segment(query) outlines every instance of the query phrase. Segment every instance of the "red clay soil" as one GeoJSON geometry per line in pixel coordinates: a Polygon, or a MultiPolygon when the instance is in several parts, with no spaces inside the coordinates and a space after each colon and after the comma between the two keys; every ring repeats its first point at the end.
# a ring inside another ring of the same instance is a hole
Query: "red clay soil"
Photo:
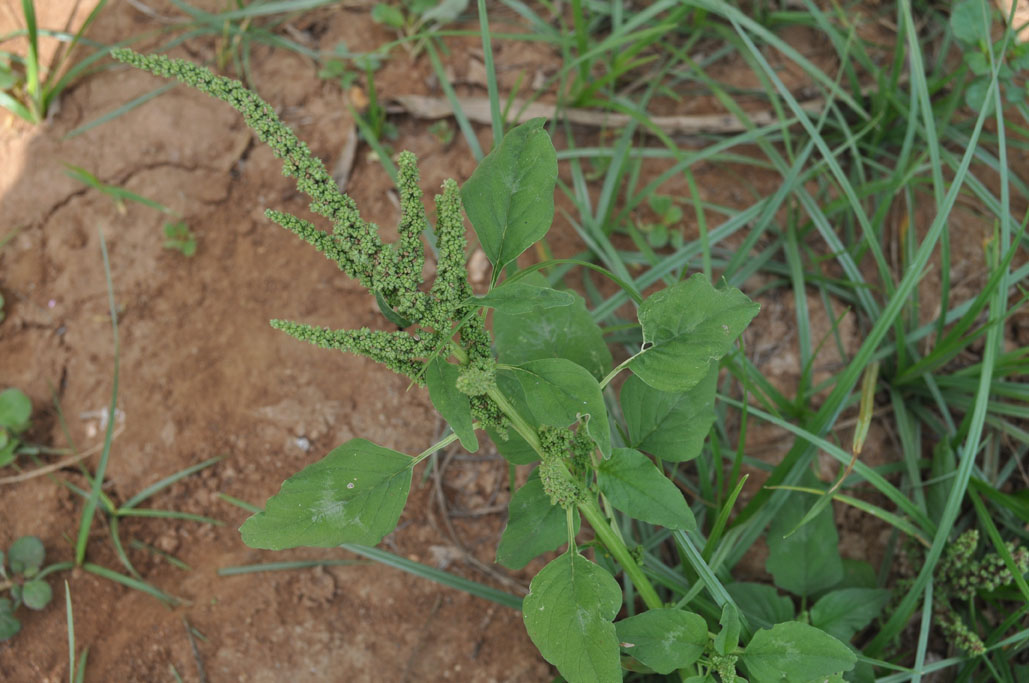
{"type": "MultiPolygon", "coordinates": [[[[104,435],[96,417],[110,402],[114,356],[98,230],[108,245],[120,334],[119,416],[104,492],[121,503],[161,478],[218,455],[222,461],[156,495],[148,505],[218,518],[225,526],[161,519],[125,519],[120,525],[123,540],[136,539],[188,564],[186,571],[147,549],[125,548],[145,580],[184,601],[175,608],[79,569],[51,577],[55,600],[42,612],[19,611],[23,631],[0,646],[0,681],[65,681],[68,667],[63,580],[71,587],[78,647],[90,647],[86,681],[163,681],[179,675],[186,681],[547,681],[554,675],[525,635],[520,613],[373,563],[219,577],[218,569],[271,561],[356,558],[340,550],[261,552],[245,547],[236,530],[248,514],[218,497],[219,492],[260,505],[292,474],[346,440],[358,436],[412,455],[435,441],[442,426],[425,393],[372,361],[316,349],[269,328],[270,318],[285,318],[342,328],[381,325],[374,299],[312,249],[264,218],[265,207],[305,214],[306,201],[230,107],[181,86],[85,134],[64,141],[65,134],[164,84],[145,73],[115,66],[79,81],[61,97],[57,113],[39,128],[0,116],[0,236],[18,232],[0,251],[0,283],[8,317],[0,326],[0,388],[18,386],[32,398],[35,412],[32,441],[67,446],[54,398],[78,450],[98,449],[104,435]],[[63,163],[84,167],[105,182],[153,199],[175,210],[197,236],[195,257],[163,248],[165,215],[131,201],[123,208],[64,174],[63,163]]],[[[514,592],[522,591],[541,560],[513,577],[491,563],[506,517],[507,465],[484,449],[480,458],[451,454],[438,483],[419,472],[400,526],[381,545],[391,552],[514,592]]],[[[289,51],[253,48],[254,86],[332,169],[342,154],[353,126],[338,85],[318,78],[315,64],[289,51]]],[[[60,481],[87,485],[74,467],[0,488],[0,549],[26,533],[41,537],[51,562],[71,560],[82,504],[60,481]]],[[[747,338],[748,349],[776,387],[787,391],[799,377],[791,293],[775,289],[747,338]]],[[[290,21],[289,35],[327,52],[341,40],[358,53],[394,38],[368,18],[369,2],[347,2],[340,8],[312,12],[290,21]]],[[[466,181],[475,163],[460,134],[446,144],[422,122],[396,116],[399,136],[391,145],[419,155],[423,189],[435,193],[446,176],[466,181]]],[[[361,144],[346,189],[390,240],[400,212],[387,175],[361,144]]],[[[397,48],[376,79],[380,94],[442,95],[427,58],[397,48]]],[[[523,75],[551,74],[560,57],[537,45],[500,43],[496,53],[503,91],[508,92],[523,75]]],[[[163,27],[128,2],[111,2],[90,37],[108,44],[163,27]]],[[[844,555],[876,561],[882,526],[850,510],[838,509],[844,555]]],[[[751,202],[734,169],[706,164],[694,169],[705,201],[738,206],[751,202]]],[[[477,40],[448,40],[447,70],[463,94],[483,95],[477,40]]],[[[790,444],[781,433],[752,424],[747,451],[774,463],[790,444]]],[[[89,546],[88,561],[122,572],[106,526],[98,517],[89,546]]],[[[40,4],[40,26],[63,26],[76,1],[50,0],[40,4]]],[[[171,54],[211,64],[217,39],[194,39],[171,54]]],[[[888,435],[873,426],[869,464],[892,460],[888,435]]],[[[813,340],[829,333],[829,318],[812,292],[813,340]]],[[[816,367],[816,381],[837,371],[840,362],[834,343],[816,367]]],[[[0,34],[18,25],[20,4],[9,0],[0,12],[0,34]]],[[[756,192],[773,192],[780,178],[745,168],[756,192]]],[[[579,243],[566,225],[550,244],[559,253],[575,253],[579,243]]],[[[848,316],[839,329],[848,352],[860,344],[860,331],[848,316]]],[[[740,566],[741,579],[764,576],[760,549],[740,566]]],[[[700,113],[712,103],[693,97],[664,113],[700,113]]],[[[147,2],[160,15],[178,14],[169,2],[147,2]]],[[[974,264],[981,225],[966,241],[974,264]]],[[[688,196],[681,179],[663,190],[688,196]]],[[[661,172],[657,163],[643,170],[647,178],[661,172]]],[[[698,232],[687,216],[687,239],[698,232]]]]}

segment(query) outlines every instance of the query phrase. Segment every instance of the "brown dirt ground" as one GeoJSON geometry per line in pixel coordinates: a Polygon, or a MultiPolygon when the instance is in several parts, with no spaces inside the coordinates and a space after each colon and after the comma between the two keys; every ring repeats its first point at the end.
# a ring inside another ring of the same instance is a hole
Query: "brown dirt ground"
{"type": "MultiPolygon", "coordinates": [[[[266,320],[279,316],[339,327],[376,326],[379,315],[372,298],[311,249],[264,219],[264,207],[303,213],[307,204],[230,108],[183,87],[69,141],[63,135],[161,84],[146,74],[116,67],[83,80],[66,92],[53,119],[37,129],[8,118],[0,133],[0,234],[20,230],[0,254],[0,288],[7,300],[7,319],[0,327],[0,387],[18,386],[31,396],[36,412],[35,440],[60,445],[67,443],[52,403],[53,390],[79,449],[94,448],[103,439],[95,419],[81,417],[109,404],[114,360],[98,231],[107,239],[120,322],[119,434],[112,450],[105,492],[121,502],[160,478],[217,455],[221,462],[157,495],[151,505],[217,517],[224,527],[143,518],[122,523],[122,533],[173,554],[192,568],[182,572],[154,554],[128,550],[146,580],[187,602],[171,610],[148,596],[78,570],[57,577],[53,604],[39,614],[22,612],[23,632],[0,647],[0,680],[57,682],[67,676],[66,628],[59,580],[67,578],[74,602],[77,643],[90,648],[87,681],[171,681],[171,666],[186,680],[199,680],[198,660],[210,681],[544,681],[553,675],[526,637],[518,612],[370,563],[219,578],[218,568],[287,559],[348,558],[344,551],[259,552],[244,547],[235,529],[248,515],[217,497],[219,492],[260,504],[290,475],[348,438],[360,436],[403,452],[417,453],[435,439],[441,426],[425,394],[368,360],[329,354],[270,330],[266,320]],[[109,199],[65,176],[61,163],[84,166],[101,179],[163,203],[181,214],[199,239],[192,259],[162,248],[164,216],[131,202],[121,213],[109,199]],[[192,651],[185,620],[204,636],[192,651]]],[[[477,514],[452,517],[456,537],[447,530],[432,481],[415,486],[399,527],[382,545],[393,552],[494,585],[502,585],[464,559],[460,544],[488,565],[506,518],[506,466],[499,459],[452,456],[441,478],[448,509],[477,514]]],[[[289,52],[258,47],[253,52],[256,87],[329,167],[336,163],[353,124],[336,85],[318,79],[312,63],[289,52]]],[[[70,559],[81,506],[73,495],[46,476],[1,489],[0,548],[24,533],[42,537],[51,561],[70,559]]],[[[779,292],[763,299],[764,313],[748,333],[748,348],[776,386],[787,391],[798,378],[792,296],[779,292]]],[[[427,132],[427,123],[398,118],[397,148],[418,154],[425,191],[432,193],[446,176],[466,180],[475,165],[460,135],[448,146],[427,132]]],[[[342,40],[359,52],[392,38],[367,17],[367,4],[353,1],[343,9],[311,12],[291,24],[323,51],[342,40]]],[[[391,227],[400,215],[387,176],[361,146],[348,188],[367,219],[391,227]]],[[[440,95],[430,64],[398,51],[376,78],[381,93],[440,95]]],[[[499,43],[497,58],[503,89],[511,89],[523,74],[551,74],[559,57],[533,45],[499,43]]],[[[90,36],[109,43],[160,27],[126,2],[111,2],[90,36]]],[[[850,511],[838,510],[844,554],[876,561],[882,529],[850,511]]],[[[739,206],[747,201],[734,169],[707,164],[694,169],[706,201],[739,206]]],[[[446,63],[465,94],[482,95],[476,40],[452,40],[446,63]]],[[[789,447],[780,433],[754,426],[747,448],[773,462],[789,447]]],[[[89,552],[91,562],[121,570],[103,524],[96,523],[89,552]]],[[[41,26],[63,26],[74,0],[39,3],[41,26]]],[[[214,39],[193,41],[173,54],[210,62],[214,39]]],[[[747,182],[761,193],[775,187],[779,178],[747,168],[747,182]]],[[[811,294],[816,340],[830,328],[818,297],[811,294]]],[[[559,255],[579,249],[566,225],[551,244],[559,255]]],[[[16,3],[8,0],[0,15],[0,33],[17,24],[16,3]]],[[[847,317],[842,330],[848,351],[859,345],[861,332],[847,317]]],[[[873,429],[873,451],[890,461],[888,436],[873,429]]],[[[699,113],[713,103],[694,97],[672,113],[699,113]]],[[[741,567],[744,576],[763,576],[760,551],[741,567]]],[[[828,376],[839,361],[833,349],[817,370],[828,376]]],[[[70,468],[55,475],[82,486],[83,477],[70,468]]],[[[150,2],[159,13],[176,14],[170,3],[150,2]]],[[[532,574],[524,571],[511,578],[517,591],[532,574]]],[[[688,196],[682,181],[663,190],[688,196]]],[[[686,238],[698,235],[687,215],[686,238]]],[[[809,55],[826,48],[811,40],[809,55]]],[[[656,163],[643,180],[661,171],[656,163]]]]}

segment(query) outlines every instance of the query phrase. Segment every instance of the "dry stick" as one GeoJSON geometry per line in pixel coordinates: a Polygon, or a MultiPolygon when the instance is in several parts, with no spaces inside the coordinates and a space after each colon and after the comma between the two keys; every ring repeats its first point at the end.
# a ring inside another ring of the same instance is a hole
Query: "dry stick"
{"type": "Polygon", "coordinates": [[[435,619],[442,604],[443,597],[442,594],[437,594],[436,599],[430,613],[420,631],[419,639],[412,650],[400,679],[402,683],[406,683],[412,679],[411,674],[425,646],[429,633],[430,626],[435,619]]]}
{"type": "MultiPolygon", "coordinates": [[[[76,454],[56,463],[35,469],[18,475],[14,475],[0,479],[0,486],[25,481],[59,470],[76,463],[103,449],[103,443],[94,446],[81,453],[76,454]]],[[[112,434],[112,443],[124,430],[124,426],[112,434]]]]}
{"type": "Polygon", "coordinates": [[[346,192],[347,185],[356,160],[356,154],[358,146],[359,137],[357,127],[355,123],[351,122],[340,158],[333,170],[332,176],[341,192],[346,192]]]}
{"type": "Polygon", "coordinates": [[[203,663],[192,627],[184,615],[182,620],[185,627],[188,639],[197,668],[199,683],[207,683],[206,674],[203,663]]]}
{"type": "MultiPolygon", "coordinates": [[[[533,118],[555,118],[559,112],[562,118],[573,124],[595,127],[619,128],[627,125],[634,120],[629,115],[584,109],[566,108],[559,109],[556,105],[538,102],[526,103],[522,100],[515,99],[510,109],[513,113],[510,123],[517,123],[533,118]]],[[[720,134],[745,132],[749,127],[732,114],[710,114],[703,115],[653,116],[648,119],[653,125],[670,134],[694,134],[707,133],[720,134]]],[[[388,113],[406,113],[417,118],[434,120],[453,116],[453,109],[447,98],[437,98],[418,95],[400,95],[389,98],[393,105],[387,108],[388,113]]],[[[490,102],[486,97],[457,97],[458,103],[469,120],[481,124],[491,124],[490,102]]],[[[764,126],[780,121],[779,117],[772,111],[761,111],[750,114],[749,126],[764,126]]],[[[819,114],[826,105],[823,97],[800,103],[803,110],[810,114],[819,114]]]]}
{"type": "Polygon", "coordinates": [[[145,15],[159,22],[166,23],[182,23],[186,18],[175,18],[161,14],[139,0],[127,0],[128,4],[145,15]]]}
{"type": "Polygon", "coordinates": [[[528,592],[528,588],[517,581],[499,572],[488,565],[478,560],[462,543],[451,521],[446,499],[442,486],[442,475],[449,464],[450,456],[446,457],[441,463],[437,454],[432,454],[435,463],[433,479],[436,501],[441,511],[444,524],[451,539],[466,561],[481,572],[508,587],[517,589],[524,594],[528,592]]]}
{"type": "MultiPolygon", "coordinates": [[[[731,114],[713,114],[654,116],[646,117],[650,123],[666,133],[683,135],[743,133],[756,126],[767,126],[782,120],[772,109],[748,113],[749,121],[744,122],[731,114]]],[[[571,123],[590,127],[619,128],[627,126],[635,119],[629,115],[596,110],[558,107],[558,105],[513,98],[511,102],[509,123],[516,123],[539,117],[550,119],[559,117],[571,123]]],[[[406,113],[417,118],[434,120],[453,116],[453,109],[449,100],[412,94],[391,97],[387,113],[406,113]]],[[[492,124],[489,98],[481,97],[457,97],[458,104],[470,121],[482,124],[492,124]]],[[[811,115],[820,115],[827,105],[825,98],[820,97],[799,102],[800,109],[811,115]]],[[[878,84],[869,84],[860,89],[860,96],[866,96],[876,91],[878,84]]],[[[899,83],[907,83],[907,74],[902,74],[899,83]]],[[[1021,4],[1029,4],[1029,0],[1013,0],[1021,4]]]]}

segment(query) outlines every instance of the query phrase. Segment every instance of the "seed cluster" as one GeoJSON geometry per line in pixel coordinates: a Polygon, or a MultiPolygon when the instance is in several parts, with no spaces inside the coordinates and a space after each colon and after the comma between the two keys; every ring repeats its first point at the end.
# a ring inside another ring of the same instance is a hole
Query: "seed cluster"
{"type": "MultiPolygon", "coordinates": [[[[422,291],[424,256],[422,236],[430,226],[423,206],[415,155],[403,151],[397,158],[401,215],[398,241],[393,245],[381,242],[377,226],[362,219],[352,198],[340,192],[324,165],[277,115],[271,106],[237,80],[223,77],[190,62],[158,55],[143,55],[127,49],[116,49],[110,54],[118,60],[160,76],[175,79],[229,104],[242,114],[246,123],[283,163],[283,174],[296,179],[297,188],[311,199],[308,208],[332,222],[332,233],[324,232],[310,222],[281,211],[267,210],[266,216],[310,244],[383,301],[401,317],[418,327],[415,333],[356,330],[335,330],[275,319],[271,326],[316,345],[364,355],[421,383],[425,360],[441,352],[447,355],[455,321],[460,321],[458,339],[467,356],[468,389],[482,389],[484,379],[494,372],[490,340],[482,318],[468,302],[472,292],[467,280],[465,232],[458,184],[452,180],[444,181],[441,194],[435,197],[437,220],[434,230],[438,252],[436,277],[429,292],[422,291]]],[[[472,411],[487,424],[500,424],[499,412],[488,398],[477,394],[472,411]]]]}
{"type": "Polygon", "coordinates": [[[588,498],[588,483],[586,479],[591,471],[589,464],[589,459],[594,447],[593,443],[581,429],[576,431],[566,428],[559,428],[544,425],[537,431],[544,457],[539,467],[542,484],[552,503],[567,508],[579,504],[588,498]]]}
{"type": "MultiPolygon", "coordinates": [[[[933,609],[935,621],[953,645],[968,654],[975,655],[986,653],[986,647],[976,630],[968,625],[957,608],[956,601],[971,602],[979,592],[991,592],[1014,583],[1014,576],[998,552],[988,552],[977,560],[975,556],[980,541],[978,529],[970,529],[960,535],[948,548],[936,570],[934,578],[935,591],[933,609]]],[[[1029,568],[1029,550],[1009,541],[1006,545],[1018,571],[1024,574],[1029,568]]],[[[909,579],[901,585],[911,584],[909,579]]]]}

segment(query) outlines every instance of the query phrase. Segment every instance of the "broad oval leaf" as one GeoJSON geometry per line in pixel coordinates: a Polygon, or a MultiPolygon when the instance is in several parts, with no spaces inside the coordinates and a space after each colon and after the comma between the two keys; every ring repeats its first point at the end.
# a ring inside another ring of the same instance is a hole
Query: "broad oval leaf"
{"type": "Polygon", "coordinates": [[[563,308],[575,304],[576,296],[572,292],[556,290],[550,287],[524,283],[519,281],[514,283],[505,283],[493,289],[485,295],[472,298],[471,303],[480,306],[490,307],[509,315],[520,315],[532,312],[537,309],[563,308]]]}
{"type": "Polygon", "coordinates": [[[953,5],[950,20],[950,26],[956,38],[964,43],[978,48],[981,43],[989,40],[989,29],[991,25],[991,7],[986,3],[979,0],[964,0],[953,5]]]}
{"type": "Polygon", "coordinates": [[[738,647],[742,627],[737,608],[729,603],[724,603],[719,623],[721,627],[713,642],[714,650],[721,655],[731,655],[738,647]]]}
{"type": "MultiPolygon", "coordinates": [[[[515,493],[510,502],[508,520],[496,552],[497,562],[511,569],[521,569],[540,554],[553,550],[568,541],[566,511],[561,506],[553,504],[543,487],[538,470],[534,470],[527,482],[515,493]]],[[[580,521],[578,512],[573,509],[574,533],[578,532],[580,521]]]]}
{"type": "Polygon", "coordinates": [[[742,659],[749,672],[749,678],[752,683],[803,682],[820,680],[852,669],[857,661],[856,655],[843,643],[819,629],[799,622],[791,621],[757,631],[745,649],[742,659]]]}
{"type": "Polygon", "coordinates": [[[485,253],[493,265],[495,273],[544,236],[551,226],[554,213],[554,192],[557,175],[556,153],[548,133],[543,128],[545,120],[537,117],[509,131],[498,146],[484,158],[461,189],[461,200],[485,253]]]}
{"type": "Polygon", "coordinates": [[[769,552],[765,567],[772,575],[776,586],[800,596],[809,596],[837,585],[842,580],[844,573],[842,560],[837,547],[839,538],[834,521],[831,508],[826,508],[806,524],[784,538],[805,515],[805,501],[798,495],[790,495],[771,524],[767,536],[769,552]]]}
{"type": "Polygon", "coordinates": [[[660,674],[669,674],[677,669],[687,667],[694,663],[704,651],[708,642],[707,624],[702,616],[675,608],[658,608],[649,610],[615,623],[617,635],[622,648],[633,657],[660,674]]]}
{"type": "Polygon", "coordinates": [[[673,529],[696,530],[696,521],[680,490],[667,478],[649,458],[634,449],[616,448],[610,459],[601,461],[597,469],[597,481],[600,489],[614,507],[639,520],[673,529]]]}
{"type": "Polygon", "coordinates": [[[776,624],[793,620],[795,616],[795,608],[792,601],[786,596],[780,594],[775,587],[770,585],[746,582],[738,582],[725,585],[727,591],[753,626],[767,628],[776,624]]]}
{"type": "Polygon", "coordinates": [[[890,591],[884,589],[862,588],[848,588],[830,592],[819,599],[812,607],[810,613],[810,624],[845,642],[849,642],[852,637],[871,623],[881,612],[891,597],[890,591]]]}
{"type": "Polygon", "coordinates": [[[559,358],[534,361],[499,369],[497,375],[498,385],[524,415],[531,415],[537,424],[559,427],[568,427],[581,416],[589,416],[584,428],[606,458],[611,456],[611,439],[609,422],[599,383],[587,370],[568,360],[559,358]]]}
{"type": "Polygon", "coordinates": [[[18,633],[21,627],[19,620],[14,615],[12,602],[7,598],[0,598],[0,641],[6,640],[12,637],[18,633]]]}
{"type": "Polygon", "coordinates": [[[639,308],[638,315],[643,330],[644,350],[632,360],[629,366],[634,373],[656,390],[671,392],[688,390],[704,379],[718,360],[730,350],[732,344],[761,308],[736,288],[716,290],[700,272],[685,281],[659,291],[647,298],[639,308]]]}
{"type": "Polygon", "coordinates": [[[32,408],[31,401],[21,390],[12,387],[0,392],[0,427],[6,427],[16,433],[22,431],[27,427],[32,408]]]}
{"type": "Polygon", "coordinates": [[[570,550],[552,561],[534,577],[523,603],[523,618],[528,634],[544,658],[556,667],[569,683],[616,683],[622,680],[619,658],[619,645],[613,620],[622,606],[622,593],[617,581],[605,570],[570,550]]]}
{"type": "Polygon", "coordinates": [[[52,596],[52,591],[50,585],[43,580],[36,579],[26,582],[22,587],[22,599],[25,605],[31,609],[36,610],[42,610],[50,603],[52,596]]]}
{"type": "Polygon", "coordinates": [[[13,542],[8,551],[8,560],[11,570],[16,574],[33,573],[42,566],[45,556],[45,549],[41,540],[35,536],[22,536],[13,542]]]}
{"type": "Polygon", "coordinates": [[[511,463],[517,465],[524,465],[531,464],[539,460],[539,455],[526,440],[519,435],[514,429],[506,429],[506,439],[502,438],[499,432],[492,426],[487,426],[485,430],[501,455],[511,463]]]}
{"type": "Polygon", "coordinates": [[[454,431],[464,448],[471,453],[478,451],[478,440],[474,430],[469,397],[457,389],[456,385],[460,370],[454,365],[436,357],[426,365],[425,376],[426,383],[432,403],[454,431]]]}
{"type": "MultiPolygon", "coordinates": [[[[600,381],[612,367],[612,356],[603,337],[602,329],[593,321],[582,297],[572,292],[565,292],[572,297],[573,303],[566,307],[542,309],[538,308],[521,315],[510,313],[500,307],[493,313],[493,329],[498,357],[501,362],[516,365],[529,361],[550,358],[565,358],[583,367],[600,381]]],[[[537,273],[531,273],[518,282],[544,287],[547,283],[546,279],[537,273]]]]}
{"type": "Polygon", "coordinates": [[[705,440],[715,419],[714,402],[717,386],[718,367],[712,367],[707,376],[691,389],[683,392],[665,392],[656,390],[633,374],[628,377],[621,388],[620,402],[629,432],[631,447],[650,453],[668,462],[683,462],[696,458],[701,452],[705,440]]]}
{"type": "Polygon", "coordinates": [[[240,529],[244,543],[251,547],[274,550],[305,546],[334,547],[344,543],[374,545],[395,528],[407,499],[412,478],[413,458],[362,439],[353,439],[336,448],[321,460],[310,465],[285,481],[279,492],[267,501],[265,510],[250,517],[240,529]]]}

